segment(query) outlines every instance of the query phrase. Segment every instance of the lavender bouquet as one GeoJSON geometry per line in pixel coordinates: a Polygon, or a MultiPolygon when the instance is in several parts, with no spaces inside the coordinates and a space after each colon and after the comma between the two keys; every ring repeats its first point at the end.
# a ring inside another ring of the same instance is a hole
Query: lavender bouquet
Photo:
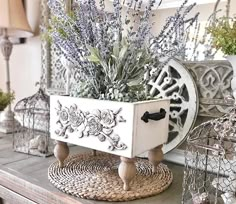
{"type": "Polygon", "coordinates": [[[74,0],[71,12],[64,12],[65,4],[63,0],[49,0],[48,5],[53,16],[50,22],[50,28],[48,32],[51,39],[56,46],[71,63],[73,63],[75,71],[79,77],[79,82],[71,85],[71,96],[131,102],[150,99],[148,88],[148,81],[157,75],[159,70],[167,63],[170,58],[184,53],[184,45],[185,34],[192,24],[196,21],[198,14],[190,18],[186,17],[195,5],[186,6],[187,0],[183,4],[177,11],[175,15],[168,18],[164,27],[158,36],[152,35],[151,30],[153,25],[152,18],[154,17],[152,9],[156,5],[154,0],[150,0],[143,12],[142,0],[113,0],[113,12],[107,12],[104,0],[100,0],[97,6],[95,0],[74,0]]]}

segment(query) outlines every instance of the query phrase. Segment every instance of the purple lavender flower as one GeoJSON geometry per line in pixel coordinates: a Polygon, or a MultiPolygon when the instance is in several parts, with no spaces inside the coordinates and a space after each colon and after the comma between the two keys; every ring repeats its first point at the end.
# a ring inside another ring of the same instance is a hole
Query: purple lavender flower
{"type": "MultiPolygon", "coordinates": [[[[106,11],[104,0],[99,0],[98,4],[93,0],[77,0],[73,1],[72,11],[68,13],[65,12],[64,0],[49,0],[48,5],[54,18],[50,22],[51,30],[50,35],[57,48],[60,49],[67,59],[74,64],[78,79],[78,84],[72,84],[72,89],[78,96],[98,98],[102,99],[127,101],[147,99],[147,93],[144,94],[146,83],[144,76],[145,72],[150,71],[152,67],[163,67],[171,57],[178,55],[183,49],[185,34],[189,28],[196,19],[198,14],[192,18],[186,18],[187,14],[191,11],[194,5],[184,7],[188,0],[179,8],[174,16],[168,18],[166,24],[158,36],[153,36],[151,30],[153,23],[151,19],[153,15],[153,9],[155,5],[155,0],[149,0],[148,4],[143,12],[141,12],[143,0],[113,0],[113,12],[110,13],[106,11]],[[122,5],[126,5],[125,9],[122,5]]],[[[155,75],[159,72],[157,71],[151,74],[155,75]]]]}

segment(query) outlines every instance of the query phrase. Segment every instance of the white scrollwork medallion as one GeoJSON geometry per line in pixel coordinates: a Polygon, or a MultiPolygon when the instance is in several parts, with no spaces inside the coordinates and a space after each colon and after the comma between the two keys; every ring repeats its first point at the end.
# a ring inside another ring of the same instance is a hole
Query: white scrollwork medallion
{"type": "MultiPolygon", "coordinates": [[[[151,95],[157,98],[167,98],[171,100],[170,111],[169,133],[168,142],[163,148],[164,153],[166,153],[178,146],[183,141],[193,125],[197,116],[199,103],[197,91],[195,83],[191,75],[185,67],[175,60],[171,60],[164,68],[160,70],[157,77],[153,80],[149,82],[151,89],[150,91],[151,95]]],[[[158,138],[158,132],[157,135],[158,138]]]]}

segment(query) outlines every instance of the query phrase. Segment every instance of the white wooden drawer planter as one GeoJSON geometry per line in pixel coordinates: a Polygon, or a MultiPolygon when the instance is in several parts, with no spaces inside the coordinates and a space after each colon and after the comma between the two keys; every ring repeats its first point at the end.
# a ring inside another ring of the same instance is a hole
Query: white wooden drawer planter
{"type": "Polygon", "coordinates": [[[162,144],[166,143],[168,136],[169,112],[170,100],[156,100],[132,103],[118,102],[90,99],[77,98],[66,96],[51,96],[50,101],[50,118],[51,138],[57,140],[57,145],[55,146],[54,153],[59,162],[60,166],[63,167],[63,163],[69,153],[69,150],[66,143],[70,143],[81,146],[121,156],[121,163],[119,167],[119,174],[124,183],[124,189],[129,190],[129,183],[135,174],[135,170],[134,157],[149,150],[149,159],[153,166],[153,171],[155,171],[157,164],[161,161],[163,156],[161,148],[162,144]]]}

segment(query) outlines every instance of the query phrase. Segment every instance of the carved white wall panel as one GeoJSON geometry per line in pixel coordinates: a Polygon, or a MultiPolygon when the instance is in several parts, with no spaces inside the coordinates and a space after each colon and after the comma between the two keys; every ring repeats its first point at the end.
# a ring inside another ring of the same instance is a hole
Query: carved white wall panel
{"type": "Polygon", "coordinates": [[[232,108],[232,103],[226,102],[224,99],[232,93],[231,86],[231,82],[233,75],[233,71],[231,65],[226,61],[203,61],[201,62],[186,62],[185,65],[190,71],[197,85],[200,103],[199,106],[199,111],[198,115],[212,117],[218,117],[225,113],[229,112],[230,108],[232,108]]]}

